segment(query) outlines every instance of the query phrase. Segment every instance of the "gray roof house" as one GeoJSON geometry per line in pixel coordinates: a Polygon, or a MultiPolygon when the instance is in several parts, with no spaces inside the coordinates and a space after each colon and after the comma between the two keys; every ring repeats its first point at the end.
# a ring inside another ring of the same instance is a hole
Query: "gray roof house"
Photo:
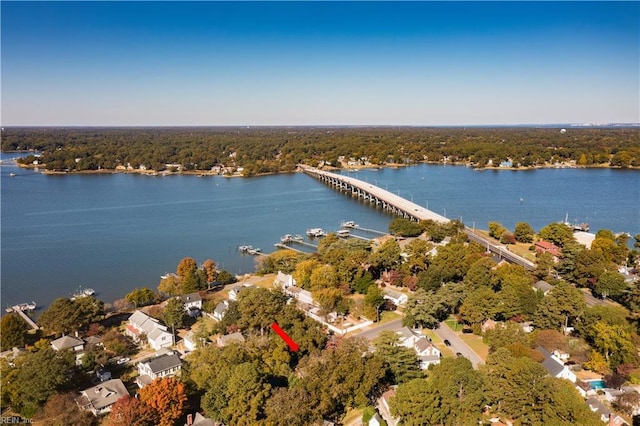
{"type": "Polygon", "coordinates": [[[570,382],[576,383],[577,379],[576,375],[560,360],[555,356],[542,347],[538,347],[537,350],[545,355],[545,359],[542,363],[542,366],[546,369],[551,376],[558,378],[566,379],[572,381],[570,382]]]}
{"type": "Polygon", "coordinates": [[[123,383],[120,379],[113,379],[82,391],[80,396],[76,400],[77,405],[82,409],[92,412],[96,416],[109,412],[113,404],[119,399],[130,395],[123,383]]]}
{"type": "Polygon", "coordinates": [[[175,376],[181,369],[182,361],[175,353],[171,353],[158,356],[142,361],[138,363],[138,370],[139,376],[136,382],[140,388],[150,384],[154,379],[175,376]]]}
{"type": "Polygon", "coordinates": [[[179,297],[182,302],[184,303],[184,307],[187,312],[189,316],[193,317],[197,316],[202,308],[202,298],[198,292],[187,294],[179,297]]]}
{"type": "Polygon", "coordinates": [[[224,300],[219,303],[216,306],[213,313],[213,317],[219,321],[223,319],[226,312],[228,310],[229,304],[227,300],[224,300]]]}
{"type": "Polygon", "coordinates": [[[245,340],[244,336],[239,332],[235,332],[227,335],[221,336],[217,338],[217,345],[221,347],[223,347],[233,342],[239,343],[243,343],[245,340]]]}
{"type": "Polygon", "coordinates": [[[81,365],[82,361],[81,360],[84,354],[84,343],[85,343],[82,339],[72,336],[67,335],[60,338],[52,341],[51,344],[52,348],[57,351],[67,350],[67,349],[71,350],[74,354],[76,359],[76,365],[81,365]]]}
{"type": "Polygon", "coordinates": [[[152,318],[137,309],[129,318],[128,323],[125,328],[128,335],[132,337],[135,341],[139,341],[142,334],[146,335],[148,343],[153,349],[157,350],[163,347],[170,347],[173,343],[173,335],[167,331],[167,327],[161,324],[156,319],[152,318]]]}
{"type": "Polygon", "coordinates": [[[539,281],[538,281],[533,285],[533,289],[542,291],[545,296],[553,287],[553,286],[545,281],[541,280],[539,281]]]}

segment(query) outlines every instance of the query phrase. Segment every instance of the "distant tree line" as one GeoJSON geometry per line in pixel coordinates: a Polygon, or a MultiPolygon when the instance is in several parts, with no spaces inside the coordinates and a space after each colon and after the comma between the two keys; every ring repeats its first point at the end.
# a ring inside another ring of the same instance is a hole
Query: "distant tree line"
{"type": "MultiPolygon", "coordinates": [[[[366,159],[372,165],[395,164],[414,164],[422,162],[442,162],[463,163],[482,168],[509,160],[518,168],[572,161],[579,166],[640,167],[639,128],[572,128],[562,134],[558,129],[520,128],[424,128],[390,127],[354,128],[278,127],[244,128],[234,127],[194,128],[5,128],[2,132],[2,151],[34,150],[43,153],[37,161],[49,170],[76,172],[104,169],[113,170],[120,166],[161,171],[171,168],[171,164],[179,164],[184,171],[207,171],[219,165],[233,170],[242,167],[245,175],[294,171],[298,163],[314,165],[325,164],[340,166],[339,158],[366,159]]],[[[32,164],[36,157],[25,155],[23,163],[32,164]]]]}

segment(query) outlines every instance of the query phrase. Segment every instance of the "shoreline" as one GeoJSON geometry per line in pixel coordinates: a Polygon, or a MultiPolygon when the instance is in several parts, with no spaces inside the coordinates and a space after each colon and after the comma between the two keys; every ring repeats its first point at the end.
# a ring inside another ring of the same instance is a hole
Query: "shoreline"
{"type": "MultiPolygon", "coordinates": [[[[350,171],[373,169],[377,170],[386,169],[394,169],[424,165],[452,166],[469,167],[476,171],[490,170],[495,171],[526,171],[550,169],[601,169],[624,170],[640,170],[640,166],[621,167],[602,164],[580,166],[568,163],[563,163],[515,167],[492,166],[476,167],[472,164],[463,162],[442,162],[424,161],[410,164],[358,165],[347,165],[339,167],[325,165],[317,167],[322,170],[337,171],[343,170],[350,171]]],[[[166,176],[185,175],[201,177],[209,176],[234,177],[252,177],[301,172],[298,168],[293,171],[284,171],[263,173],[247,176],[240,172],[228,174],[206,170],[191,170],[178,172],[134,169],[111,169],[68,171],[58,171],[42,168],[43,165],[22,164],[15,162],[19,168],[35,170],[42,169],[41,173],[47,175],[66,175],[119,174],[129,174],[151,176],[166,176]]]]}

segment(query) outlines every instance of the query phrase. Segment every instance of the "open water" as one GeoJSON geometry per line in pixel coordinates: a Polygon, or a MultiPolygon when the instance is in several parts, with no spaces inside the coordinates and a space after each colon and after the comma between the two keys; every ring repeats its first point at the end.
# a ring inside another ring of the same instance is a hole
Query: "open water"
{"type": "MultiPolygon", "coordinates": [[[[18,168],[6,160],[17,155],[3,152],[1,172],[1,307],[34,300],[42,307],[58,297],[71,295],[79,286],[94,288],[102,301],[112,302],[137,287],[157,288],[161,274],[174,271],[181,258],[191,256],[200,263],[209,257],[231,273],[253,273],[255,258],[236,251],[239,245],[252,245],[270,253],[283,234],[304,234],[307,228],[320,227],[328,231],[336,231],[342,221],[353,220],[367,228],[386,230],[392,216],[358,200],[346,196],[303,174],[288,174],[249,178],[180,176],[154,177],[122,174],[49,176],[18,168]]],[[[466,167],[421,165],[407,168],[359,171],[350,175],[378,185],[450,218],[461,218],[468,225],[486,229],[488,221],[497,221],[512,229],[516,222],[528,221],[536,230],[549,223],[563,220],[568,212],[570,221],[589,222],[592,230],[607,229],[617,232],[640,233],[640,172],[604,169],[547,169],[531,171],[475,171],[466,167]]]]}

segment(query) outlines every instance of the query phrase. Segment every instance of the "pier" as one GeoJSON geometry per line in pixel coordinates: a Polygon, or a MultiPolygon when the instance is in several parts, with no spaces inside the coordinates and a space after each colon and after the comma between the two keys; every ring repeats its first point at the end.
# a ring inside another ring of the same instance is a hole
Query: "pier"
{"type": "MultiPolygon", "coordinates": [[[[450,223],[449,219],[401,197],[386,190],[364,181],[350,177],[317,169],[306,165],[299,165],[300,169],[306,174],[313,177],[338,190],[360,198],[395,214],[408,219],[417,221],[430,220],[443,224],[450,223]]],[[[498,255],[508,261],[522,266],[529,270],[536,268],[534,263],[509,251],[504,246],[496,244],[482,236],[474,233],[472,229],[465,226],[465,232],[470,240],[482,245],[489,251],[498,255]]],[[[352,229],[362,229],[357,226],[352,229]]]]}
{"type": "Polygon", "coordinates": [[[39,330],[39,326],[29,317],[27,316],[23,310],[14,310],[14,312],[17,312],[27,323],[31,328],[35,330],[39,330]]]}

